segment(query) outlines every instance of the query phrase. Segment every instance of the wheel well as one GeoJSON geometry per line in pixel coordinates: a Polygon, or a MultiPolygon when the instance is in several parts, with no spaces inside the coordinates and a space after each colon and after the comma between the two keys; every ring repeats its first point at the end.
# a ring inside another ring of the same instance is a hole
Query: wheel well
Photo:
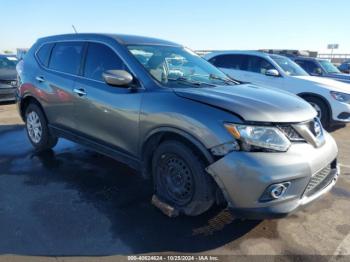
{"type": "Polygon", "coordinates": [[[156,149],[162,142],[166,141],[173,140],[181,142],[187,146],[189,146],[191,150],[197,154],[200,158],[208,164],[213,161],[208,151],[207,152],[203,151],[206,150],[203,145],[203,148],[199,148],[200,142],[194,141],[194,140],[177,133],[175,132],[165,131],[163,132],[159,132],[150,136],[144,144],[142,148],[141,157],[142,155],[143,169],[143,176],[147,178],[151,178],[151,162],[153,154],[156,149]]]}
{"type": "Polygon", "coordinates": [[[39,106],[43,113],[45,118],[46,118],[45,112],[44,112],[43,108],[40,103],[37,99],[31,96],[28,96],[21,100],[20,109],[20,113],[23,120],[25,119],[25,114],[27,107],[31,104],[37,104],[35,105],[39,106]]]}
{"type": "MultiPolygon", "coordinates": [[[[165,141],[173,140],[178,141],[189,147],[198,156],[208,165],[214,162],[214,159],[209,152],[201,143],[190,136],[184,135],[174,132],[169,131],[165,131],[154,134],[150,137],[147,140],[142,148],[142,175],[144,178],[148,178],[152,179],[152,160],[153,154],[158,146],[165,141]]],[[[215,199],[217,204],[221,204],[226,203],[222,192],[220,188],[214,179],[208,174],[208,175],[212,180],[215,187],[215,199]]]]}
{"type": "Polygon", "coordinates": [[[328,116],[331,121],[332,117],[332,110],[330,105],[328,101],[323,97],[319,95],[312,93],[301,93],[299,94],[297,95],[305,100],[307,99],[305,98],[315,98],[320,99],[327,107],[329,116],[328,114],[328,116]]]}

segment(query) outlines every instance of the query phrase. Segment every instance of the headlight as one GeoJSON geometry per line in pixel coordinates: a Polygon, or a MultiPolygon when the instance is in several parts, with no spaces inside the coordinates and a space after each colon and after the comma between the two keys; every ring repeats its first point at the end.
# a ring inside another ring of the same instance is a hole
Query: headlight
{"type": "Polygon", "coordinates": [[[332,91],[330,93],[334,99],[335,99],[341,102],[348,103],[350,104],[350,94],[338,92],[332,91]]]}
{"type": "Polygon", "coordinates": [[[245,151],[261,151],[261,149],[265,149],[275,151],[287,151],[291,144],[287,137],[276,127],[260,126],[243,125],[237,124],[226,123],[225,126],[229,133],[235,138],[240,141],[241,149],[245,151]]]}

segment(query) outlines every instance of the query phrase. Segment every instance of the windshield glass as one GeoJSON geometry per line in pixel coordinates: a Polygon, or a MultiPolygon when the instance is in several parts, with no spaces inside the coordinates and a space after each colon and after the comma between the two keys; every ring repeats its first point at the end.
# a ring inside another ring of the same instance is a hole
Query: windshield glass
{"type": "Polygon", "coordinates": [[[8,56],[10,57],[0,57],[0,69],[15,69],[16,65],[18,61],[16,57],[8,56]]]}
{"type": "Polygon", "coordinates": [[[336,67],[330,62],[326,60],[319,60],[319,62],[323,68],[326,72],[327,73],[340,73],[339,69],[336,67]]]}
{"type": "Polygon", "coordinates": [[[225,84],[229,85],[233,84],[237,84],[218,69],[205,60],[200,57],[189,49],[179,47],[152,45],[132,45],[128,47],[128,49],[146,69],[151,75],[155,79],[164,86],[174,86],[186,84],[194,85],[198,86],[202,85],[206,86],[211,85],[220,85],[225,84]]]}
{"type": "Polygon", "coordinates": [[[282,57],[272,56],[272,58],[282,69],[287,75],[294,76],[306,76],[309,74],[305,71],[298,65],[294,62],[288,58],[282,57]]]}

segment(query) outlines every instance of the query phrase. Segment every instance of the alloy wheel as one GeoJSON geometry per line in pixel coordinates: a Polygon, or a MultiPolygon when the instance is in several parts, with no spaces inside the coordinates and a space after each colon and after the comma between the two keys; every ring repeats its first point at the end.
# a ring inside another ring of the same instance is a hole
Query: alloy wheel
{"type": "Polygon", "coordinates": [[[38,144],[40,141],[42,137],[42,125],[40,119],[38,115],[35,111],[31,111],[27,116],[26,123],[28,133],[30,138],[34,143],[38,144]]]}

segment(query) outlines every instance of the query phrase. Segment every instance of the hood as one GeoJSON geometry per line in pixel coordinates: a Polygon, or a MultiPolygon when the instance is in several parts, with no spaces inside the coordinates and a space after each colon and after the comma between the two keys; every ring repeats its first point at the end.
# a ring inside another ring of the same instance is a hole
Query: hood
{"type": "Polygon", "coordinates": [[[341,92],[350,93],[350,84],[339,81],[332,79],[324,77],[308,76],[294,76],[294,78],[316,84],[324,88],[326,88],[332,91],[336,91],[341,92]]]}
{"type": "Polygon", "coordinates": [[[17,73],[15,69],[0,69],[0,80],[16,80],[17,78],[17,73]]]}
{"type": "Polygon", "coordinates": [[[335,79],[339,81],[342,81],[346,83],[350,83],[350,74],[340,73],[333,73],[326,76],[329,77],[330,77],[335,79]]]}
{"type": "Polygon", "coordinates": [[[292,94],[272,89],[268,89],[250,84],[240,84],[242,85],[228,86],[223,86],[203,88],[175,88],[174,92],[179,96],[227,110],[242,117],[245,121],[282,123],[293,122],[300,122],[310,120],[316,116],[316,111],[306,102],[300,98],[292,94]]]}

